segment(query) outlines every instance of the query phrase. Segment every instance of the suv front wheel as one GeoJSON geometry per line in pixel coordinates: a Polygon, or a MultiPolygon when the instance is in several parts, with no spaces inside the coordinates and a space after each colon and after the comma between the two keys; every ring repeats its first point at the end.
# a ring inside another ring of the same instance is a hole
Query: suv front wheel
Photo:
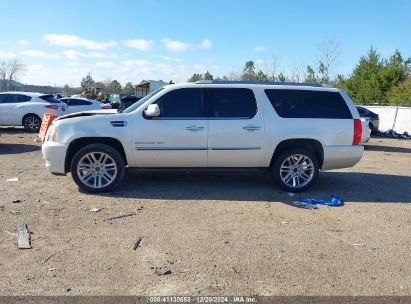
{"type": "Polygon", "coordinates": [[[125,164],[123,159],[119,152],[111,146],[104,144],[91,144],[79,150],[74,156],[71,163],[71,171],[72,177],[77,185],[88,192],[95,193],[108,191],[120,184],[124,176],[125,170],[125,164]]]}
{"type": "Polygon", "coordinates": [[[276,183],[284,190],[288,192],[302,192],[309,188],[317,181],[319,174],[319,163],[317,158],[313,153],[308,150],[302,149],[292,149],[284,152],[274,159],[274,162],[271,169],[272,174],[276,183]]]}

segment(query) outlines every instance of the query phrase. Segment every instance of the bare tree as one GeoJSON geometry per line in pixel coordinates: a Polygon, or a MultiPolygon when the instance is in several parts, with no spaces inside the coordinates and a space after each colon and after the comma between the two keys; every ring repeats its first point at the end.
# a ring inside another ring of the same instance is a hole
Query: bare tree
{"type": "Polygon", "coordinates": [[[290,81],[292,82],[296,82],[298,83],[303,82],[305,77],[304,68],[302,64],[295,64],[291,69],[291,76],[290,81]]]}
{"type": "Polygon", "coordinates": [[[274,53],[271,59],[270,64],[271,65],[266,64],[265,67],[265,71],[268,76],[269,76],[269,80],[274,81],[272,82],[278,81],[278,77],[276,76],[278,68],[279,68],[279,56],[275,54],[274,53]]]}
{"type": "Polygon", "coordinates": [[[12,89],[12,82],[16,80],[19,75],[25,72],[26,68],[26,65],[22,63],[17,59],[13,59],[6,62],[2,62],[0,66],[0,90],[3,90],[8,91],[12,89]]]}
{"type": "Polygon", "coordinates": [[[341,49],[339,44],[335,37],[331,37],[322,43],[319,48],[320,53],[317,58],[318,62],[318,71],[321,76],[321,82],[326,83],[330,81],[330,77],[335,71],[338,65],[338,59],[341,54],[341,49]]]}

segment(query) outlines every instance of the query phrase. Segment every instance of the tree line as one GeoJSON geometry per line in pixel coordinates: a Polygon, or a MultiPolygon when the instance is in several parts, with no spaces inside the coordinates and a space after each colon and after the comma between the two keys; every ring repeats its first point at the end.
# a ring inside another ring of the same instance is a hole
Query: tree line
{"type": "Polygon", "coordinates": [[[338,44],[332,39],[327,41],[320,47],[320,51],[315,64],[304,67],[298,66],[293,67],[289,75],[276,72],[279,64],[278,57],[274,56],[270,65],[257,69],[254,61],[250,60],[245,63],[241,72],[233,72],[226,76],[216,78],[208,71],[204,74],[193,74],[187,81],[192,82],[200,80],[236,80],[270,82],[294,82],[327,84],[344,89],[356,104],[368,104],[411,105],[411,57],[405,60],[398,49],[388,59],[382,58],[375,48],[371,47],[368,54],[361,56],[359,60],[351,74],[347,76],[339,75],[333,76],[338,64],[338,59],[340,55],[340,49],[338,44]]]}

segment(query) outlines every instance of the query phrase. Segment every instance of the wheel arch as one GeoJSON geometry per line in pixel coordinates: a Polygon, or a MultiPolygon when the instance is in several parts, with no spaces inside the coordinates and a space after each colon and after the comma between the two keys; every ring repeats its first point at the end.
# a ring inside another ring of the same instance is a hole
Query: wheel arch
{"type": "Polygon", "coordinates": [[[93,144],[105,144],[115,149],[119,152],[123,159],[126,166],[128,164],[127,159],[123,145],[119,140],[114,138],[108,137],[81,137],[71,141],[67,149],[65,160],[65,172],[69,172],[70,168],[71,162],[76,152],[80,149],[88,145],[93,144]]]}
{"type": "Polygon", "coordinates": [[[317,158],[321,169],[324,161],[324,151],[323,146],[320,141],[315,139],[303,138],[296,138],[294,139],[289,139],[279,142],[274,151],[272,157],[270,164],[270,169],[275,161],[275,158],[285,151],[290,149],[301,148],[311,151],[317,158]]]}

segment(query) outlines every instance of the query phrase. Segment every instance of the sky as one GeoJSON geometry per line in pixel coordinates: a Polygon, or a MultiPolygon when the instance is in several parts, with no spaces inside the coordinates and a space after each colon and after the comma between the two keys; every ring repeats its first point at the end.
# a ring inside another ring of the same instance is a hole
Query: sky
{"type": "Polygon", "coordinates": [[[411,1],[407,0],[336,0],[332,1],[320,0],[280,1],[211,0],[203,1],[177,0],[171,1],[161,0],[105,0],[95,1],[75,0],[1,1],[0,62],[16,57],[26,65],[26,71],[17,79],[26,84],[79,86],[81,80],[89,71],[96,82],[114,78],[124,85],[128,81],[137,83],[144,79],[149,79],[180,82],[185,81],[194,73],[203,73],[208,69],[215,77],[241,71],[246,61],[253,60],[258,69],[270,69],[273,56],[277,59],[276,73],[282,72],[289,75],[296,71],[302,71],[309,64],[315,67],[322,43],[331,39],[339,43],[339,52],[335,73],[349,75],[361,56],[366,54],[372,45],[384,58],[388,58],[397,48],[405,58],[411,57],[411,1]]]}

